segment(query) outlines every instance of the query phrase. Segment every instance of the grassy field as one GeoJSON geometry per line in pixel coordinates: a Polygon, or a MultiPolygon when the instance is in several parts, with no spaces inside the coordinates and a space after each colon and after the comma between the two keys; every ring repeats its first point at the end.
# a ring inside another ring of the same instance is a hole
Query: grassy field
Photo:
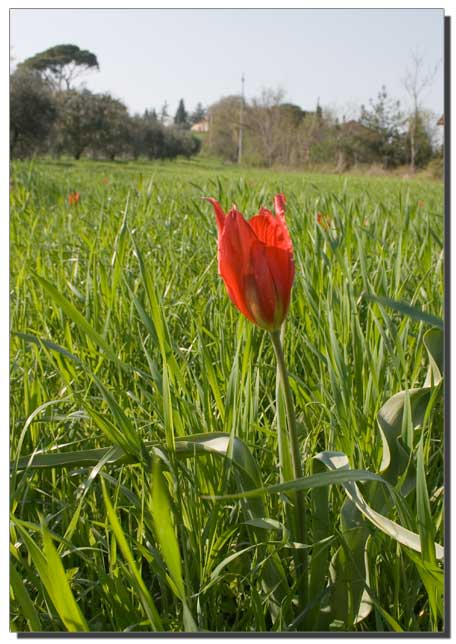
{"type": "Polygon", "coordinates": [[[441,547],[443,543],[443,390],[441,379],[443,296],[443,188],[440,182],[247,170],[198,161],[154,163],[40,162],[14,164],[11,173],[11,586],[11,629],[17,631],[441,631],[443,627],[443,568],[441,547]],[[276,368],[269,334],[249,324],[229,301],[217,270],[215,221],[212,207],[200,197],[213,196],[228,210],[233,202],[248,218],[262,206],[270,207],[276,192],[287,196],[287,221],[294,246],[296,276],[283,339],[297,415],[304,479],[291,483],[286,459],[283,402],[276,388],[276,368]],[[297,545],[293,531],[296,490],[305,490],[307,541],[297,545]],[[307,603],[303,606],[296,566],[306,552],[307,603]],[[70,206],[67,195],[80,191],[80,201],[70,206]]]}

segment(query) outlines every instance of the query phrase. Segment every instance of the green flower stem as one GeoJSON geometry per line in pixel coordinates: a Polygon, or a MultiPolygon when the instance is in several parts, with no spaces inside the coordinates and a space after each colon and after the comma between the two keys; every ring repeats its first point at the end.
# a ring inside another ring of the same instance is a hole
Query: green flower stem
{"type": "MultiPolygon", "coordinates": [[[[291,459],[294,477],[296,479],[302,478],[303,474],[296,424],[296,419],[292,394],[289,381],[280,335],[280,331],[275,331],[270,333],[276,357],[280,379],[285,399],[285,405],[287,420],[291,459]]],[[[295,538],[298,543],[306,544],[306,530],[305,501],[304,492],[301,490],[295,492],[294,498],[295,502],[295,538]]],[[[296,574],[298,587],[302,604],[301,608],[305,607],[308,601],[307,578],[307,552],[304,548],[297,551],[297,565],[296,574]]]]}

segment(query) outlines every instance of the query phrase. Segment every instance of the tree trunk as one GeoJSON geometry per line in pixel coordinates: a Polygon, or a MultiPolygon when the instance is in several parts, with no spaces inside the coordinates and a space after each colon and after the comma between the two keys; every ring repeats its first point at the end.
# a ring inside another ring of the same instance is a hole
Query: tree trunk
{"type": "Polygon", "coordinates": [[[12,159],[13,157],[14,149],[16,146],[19,136],[18,138],[18,133],[16,128],[12,128],[11,130],[10,139],[10,158],[12,159]]]}
{"type": "Polygon", "coordinates": [[[418,114],[416,109],[410,128],[410,169],[414,174],[416,167],[416,135],[418,114]]]}

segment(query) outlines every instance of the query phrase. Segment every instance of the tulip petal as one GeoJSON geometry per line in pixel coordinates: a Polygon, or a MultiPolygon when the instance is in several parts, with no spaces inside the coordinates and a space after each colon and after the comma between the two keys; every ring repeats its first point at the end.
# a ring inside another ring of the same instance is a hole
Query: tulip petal
{"type": "Polygon", "coordinates": [[[222,232],[224,227],[225,217],[226,216],[223,210],[218,201],[213,198],[209,197],[204,197],[204,199],[211,203],[214,209],[216,217],[216,220],[219,236],[222,232]]]}
{"type": "Polygon", "coordinates": [[[226,216],[223,231],[219,238],[218,250],[219,258],[219,272],[225,283],[229,296],[242,313],[251,321],[256,322],[246,302],[245,291],[245,276],[250,272],[251,250],[252,244],[258,240],[248,224],[237,210],[231,210],[226,216]]]}
{"type": "Polygon", "coordinates": [[[290,252],[281,248],[266,247],[265,252],[269,268],[277,295],[278,300],[281,304],[281,315],[285,318],[289,306],[291,291],[295,273],[295,268],[293,258],[290,252]]]}
{"type": "Polygon", "coordinates": [[[271,212],[266,209],[260,209],[259,213],[250,219],[248,223],[255,233],[259,240],[268,246],[278,247],[290,251],[292,250],[292,243],[284,220],[273,216],[271,212]]]}
{"type": "Polygon", "coordinates": [[[285,195],[282,193],[278,193],[274,198],[274,207],[276,215],[282,219],[284,219],[285,214],[285,210],[286,200],[285,195]]]}
{"type": "Polygon", "coordinates": [[[256,323],[269,330],[273,330],[279,326],[283,320],[281,300],[270,267],[268,259],[269,255],[267,246],[256,240],[252,245],[251,250],[249,271],[245,276],[245,282],[246,304],[255,319],[256,323]]]}

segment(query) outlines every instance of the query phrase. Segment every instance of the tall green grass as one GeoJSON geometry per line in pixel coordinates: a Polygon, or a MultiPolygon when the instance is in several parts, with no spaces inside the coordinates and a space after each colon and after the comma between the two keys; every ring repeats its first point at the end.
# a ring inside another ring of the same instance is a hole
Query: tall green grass
{"type": "Polygon", "coordinates": [[[441,183],[256,171],[195,163],[125,164],[32,162],[13,164],[11,196],[11,629],[18,631],[285,631],[289,630],[436,631],[443,630],[443,575],[434,544],[444,543],[443,418],[439,328],[443,314],[443,192],[441,183]],[[279,469],[279,430],[285,416],[276,399],[276,366],[268,336],[244,320],[229,301],[217,272],[216,230],[212,209],[201,197],[214,196],[228,209],[233,202],[249,217],[271,202],[277,191],[287,195],[287,220],[294,245],[296,276],[285,334],[285,352],[296,406],[305,481],[309,543],[295,545],[290,537],[293,496],[281,487],[252,497],[251,490],[276,486],[288,478],[279,469]],[[400,543],[358,510],[359,494],[380,515],[417,535],[419,551],[400,543]],[[296,547],[305,545],[309,553],[310,604],[300,607],[294,566],[296,547]],[[344,453],[349,471],[335,470],[327,452],[344,453]],[[82,193],[78,206],[68,205],[69,191],[82,193]],[[328,229],[316,223],[317,211],[327,216],[328,229]],[[399,408],[383,407],[399,391],[399,408]]]}

